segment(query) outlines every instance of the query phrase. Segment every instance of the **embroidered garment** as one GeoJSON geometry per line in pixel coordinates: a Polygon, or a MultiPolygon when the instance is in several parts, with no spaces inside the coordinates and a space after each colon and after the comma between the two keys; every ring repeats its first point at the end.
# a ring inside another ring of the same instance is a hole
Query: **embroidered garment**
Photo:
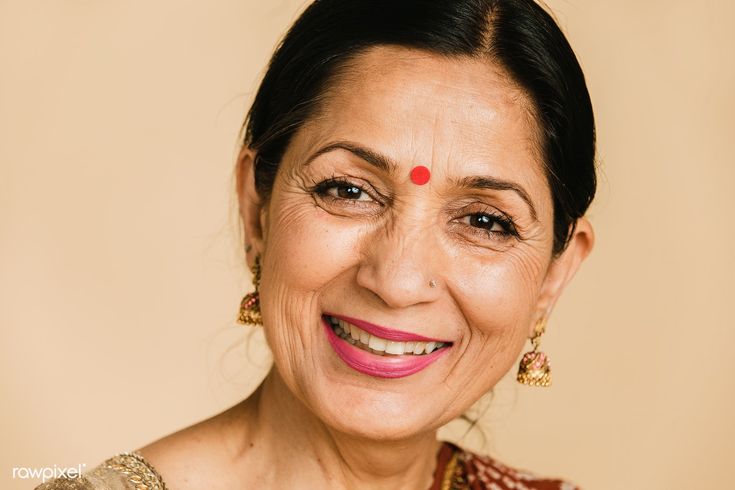
{"type": "MultiPolygon", "coordinates": [[[[574,485],[563,480],[539,478],[528,472],[510,468],[489,457],[475,454],[465,450],[450,442],[444,441],[439,452],[433,483],[429,490],[580,490],[574,485]]],[[[35,490],[168,490],[162,478],[154,467],[137,452],[127,452],[113,456],[94,468],[78,477],[73,478],[65,477],[54,479],[38,486],[35,490]]]]}
{"type": "Polygon", "coordinates": [[[99,465],[77,477],[63,477],[50,480],[38,486],[35,490],[168,490],[162,478],[154,467],[140,454],[136,452],[126,452],[111,457],[99,465]]]}
{"type": "Polygon", "coordinates": [[[576,485],[562,480],[541,478],[529,472],[511,468],[487,456],[479,455],[463,449],[449,442],[444,441],[439,453],[433,484],[429,490],[580,490],[576,485]]]}

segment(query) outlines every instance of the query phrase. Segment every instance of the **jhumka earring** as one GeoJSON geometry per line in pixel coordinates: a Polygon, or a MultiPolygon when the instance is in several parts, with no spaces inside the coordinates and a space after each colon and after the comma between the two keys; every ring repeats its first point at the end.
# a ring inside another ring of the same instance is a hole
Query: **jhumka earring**
{"type": "Polygon", "coordinates": [[[246,325],[258,325],[262,324],[262,319],[259,301],[259,289],[261,270],[260,265],[259,256],[256,256],[252,272],[253,276],[254,291],[245,295],[242,300],[240,306],[238,320],[237,318],[238,323],[246,325]]]}
{"type": "Polygon", "coordinates": [[[534,329],[534,334],[531,340],[533,346],[533,350],[525,353],[520,362],[517,377],[519,383],[531,386],[538,386],[547,387],[551,385],[551,369],[548,357],[544,352],[538,351],[541,337],[545,330],[545,319],[541,318],[537,323],[534,329]]]}

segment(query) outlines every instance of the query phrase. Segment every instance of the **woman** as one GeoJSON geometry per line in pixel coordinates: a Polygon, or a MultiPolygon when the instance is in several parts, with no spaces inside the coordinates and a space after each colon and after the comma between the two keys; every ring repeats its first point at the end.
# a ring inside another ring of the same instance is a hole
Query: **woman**
{"type": "Polygon", "coordinates": [[[163,488],[182,489],[285,488],[396,489],[573,488],[565,481],[537,477],[436,439],[437,429],[465,412],[513,366],[529,337],[534,349],[522,357],[518,380],[529,385],[549,385],[550,370],[539,344],[548,317],[558,297],[594,244],[593,231],[584,215],[595,193],[594,120],[583,74],[568,43],[550,16],[530,0],[317,0],[298,19],[274,54],[247,118],[244,145],[237,162],[237,185],[248,262],[253,269],[256,291],[243,299],[240,320],[262,324],[275,362],[270,372],[252,396],[222,413],[130,453],[114,456],[81,478],[54,480],[38,488],[163,488]]]}

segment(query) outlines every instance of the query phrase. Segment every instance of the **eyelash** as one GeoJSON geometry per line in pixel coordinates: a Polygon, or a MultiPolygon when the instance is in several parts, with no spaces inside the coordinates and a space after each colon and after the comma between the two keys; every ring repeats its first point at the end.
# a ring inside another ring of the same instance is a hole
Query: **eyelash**
{"type": "MultiPolygon", "coordinates": [[[[520,238],[517,228],[513,219],[504,213],[489,211],[483,211],[465,215],[461,218],[486,216],[490,218],[489,228],[469,225],[473,233],[496,239],[520,238]],[[495,223],[499,224],[503,229],[503,231],[493,231],[491,229],[495,223]]],[[[361,186],[336,176],[315,184],[309,191],[323,199],[329,199],[332,201],[343,201],[346,205],[348,201],[353,201],[348,205],[359,205],[364,202],[359,200],[333,196],[329,194],[329,190],[337,188],[352,188],[368,195],[382,207],[383,203],[374,198],[371,194],[361,186]]]]}
{"type": "Polygon", "coordinates": [[[485,235],[493,235],[505,238],[518,237],[520,236],[513,220],[508,216],[504,214],[490,211],[485,211],[481,212],[475,212],[463,217],[479,217],[486,216],[490,218],[489,227],[485,228],[485,227],[470,226],[473,230],[474,233],[485,235]],[[491,229],[495,223],[499,224],[503,229],[503,231],[494,231],[491,229]]]}
{"type": "Polygon", "coordinates": [[[378,200],[369,192],[367,190],[360,186],[341,178],[333,177],[314,185],[310,190],[313,194],[317,194],[322,199],[327,198],[331,200],[349,201],[353,201],[350,205],[357,203],[364,202],[355,199],[351,199],[333,196],[328,193],[329,190],[337,188],[352,188],[357,189],[361,192],[366,194],[382,206],[382,202],[378,200]]]}

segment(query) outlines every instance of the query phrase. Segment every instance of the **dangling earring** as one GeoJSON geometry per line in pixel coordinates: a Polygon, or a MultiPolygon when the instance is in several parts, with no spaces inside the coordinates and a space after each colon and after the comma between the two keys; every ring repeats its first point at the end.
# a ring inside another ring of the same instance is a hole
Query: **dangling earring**
{"type": "Polygon", "coordinates": [[[252,272],[253,276],[254,291],[245,295],[242,300],[240,305],[239,314],[237,321],[241,324],[252,325],[258,325],[262,324],[262,319],[259,301],[259,288],[261,272],[259,256],[256,256],[252,272]]]}
{"type": "Polygon", "coordinates": [[[551,370],[549,360],[545,353],[537,350],[540,343],[540,339],[545,330],[545,319],[541,318],[537,323],[534,329],[534,334],[531,340],[533,346],[533,350],[525,353],[520,362],[517,377],[519,383],[531,386],[538,386],[547,387],[551,385],[551,370]]]}

